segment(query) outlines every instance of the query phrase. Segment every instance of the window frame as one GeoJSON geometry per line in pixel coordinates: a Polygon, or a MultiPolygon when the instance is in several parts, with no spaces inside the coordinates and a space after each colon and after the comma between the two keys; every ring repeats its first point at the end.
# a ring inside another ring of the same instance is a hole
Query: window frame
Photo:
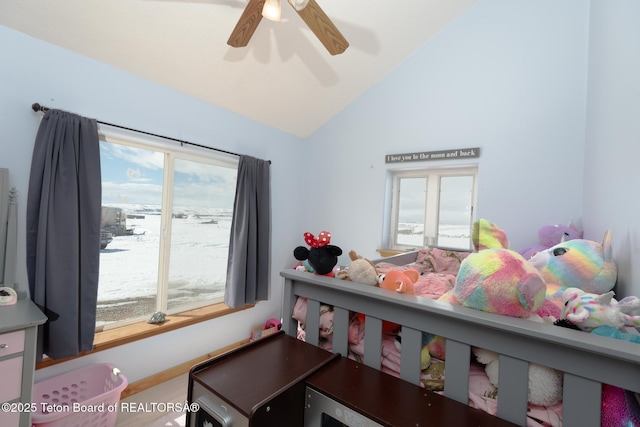
{"type": "MultiPolygon", "coordinates": [[[[468,176],[473,176],[471,204],[470,227],[472,227],[476,212],[478,181],[478,165],[459,165],[458,166],[389,170],[389,177],[390,185],[389,189],[388,216],[387,229],[385,233],[386,247],[393,250],[406,251],[418,249],[415,245],[397,243],[398,239],[398,230],[400,191],[400,180],[406,178],[426,178],[426,186],[423,242],[421,247],[437,247],[447,249],[460,250],[464,249],[442,246],[437,243],[440,209],[440,196],[441,178],[445,177],[468,176]]],[[[471,242],[468,250],[471,250],[471,242]]]]}
{"type": "MultiPolygon", "coordinates": [[[[175,169],[175,160],[179,159],[217,166],[233,168],[237,171],[239,160],[238,156],[202,146],[184,144],[176,141],[158,136],[101,124],[99,128],[99,141],[163,153],[163,171],[161,211],[160,237],[158,252],[158,260],[156,306],[156,311],[168,304],[168,286],[172,230],[173,184],[175,169]]],[[[203,310],[219,313],[228,307],[223,303],[224,296],[183,304],[178,307],[162,310],[168,317],[177,315],[198,313],[203,310]]],[[[96,327],[96,335],[123,328],[134,328],[148,319],[149,315],[143,315],[138,317],[118,321],[96,327]]],[[[205,316],[204,321],[211,317],[205,316]]]]}

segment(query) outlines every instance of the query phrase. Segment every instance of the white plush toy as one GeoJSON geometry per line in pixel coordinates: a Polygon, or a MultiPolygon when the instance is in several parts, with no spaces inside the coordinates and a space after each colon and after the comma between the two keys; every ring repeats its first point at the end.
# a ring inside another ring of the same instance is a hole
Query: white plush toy
{"type": "Polygon", "coordinates": [[[367,285],[374,286],[378,285],[378,273],[373,263],[367,259],[360,256],[355,251],[351,250],[349,254],[351,261],[350,265],[345,269],[341,270],[336,273],[337,278],[367,285]]]}
{"type": "MultiPolygon", "coordinates": [[[[536,405],[547,406],[551,406],[558,403],[562,400],[563,386],[563,374],[559,371],[543,366],[532,363],[529,364],[528,398],[529,403],[536,405]]],[[[499,354],[492,351],[479,348],[473,348],[473,352],[478,362],[485,364],[485,371],[492,385],[499,389],[499,354]]]]}
{"type": "Polygon", "coordinates": [[[567,288],[563,293],[562,297],[564,304],[562,312],[562,318],[567,319],[584,331],[588,332],[600,326],[610,326],[619,329],[626,327],[636,328],[640,327],[640,316],[627,314],[630,312],[636,312],[637,298],[633,297],[629,297],[618,303],[613,297],[615,292],[611,291],[599,295],[585,292],[577,288],[567,288]]]}

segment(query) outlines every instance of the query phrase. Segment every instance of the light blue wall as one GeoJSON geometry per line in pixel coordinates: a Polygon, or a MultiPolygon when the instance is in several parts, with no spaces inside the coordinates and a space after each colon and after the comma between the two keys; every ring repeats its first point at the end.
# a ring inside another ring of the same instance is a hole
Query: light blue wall
{"type": "MultiPolygon", "coordinates": [[[[384,205],[380,195],[384,190],[387,171],[396,166],[383,163],[385,154],[414,152],[481,146],[477,215],[495,222],[508,233],[513,249],[537,243],[537,230],[541,225],[567,223],[570,219],[579,220],[582,214],[588,26],[588,3],[582,0],[554,1],[480,0],[465,13],[419,49],[407,60],[310,138],[311,161],[324,166],[314,174],[315,184],[309,191],[315,200],[309,222],[311,231],[331,230],[335,243],[347,251],[352,249],[372,258],[381,243],[384,205]]],[[[463,162],[423,163],[411,164],[415,167],[462,164],[463,162]]]]}
{"type": "Polygon", "coordinates": [[[618,295],[640,295],[640,200],[638,186],[638,163],[640,159],[640,24],[640,2],[633,0],[593,0],[591,7],[591,31],[590,36],[588,102],[584,185],[585,199],[583,216],[588,239],[600,240],[606,229],[612,229],[614,255],[619,271],[617,289],[618,295]]]}
{"type": "Polygon", "coordinates": [[[272,160],[273,241],[272,264],[272,301],[257,304],[256,308],[113,349],[97,353],[82,359],[38,371],[39,378],[94,361],[108,361],[116,364],[134,381],[249,337],[251,327],[263,323],[268,317],[280,317],[282,279],[278,271],[293,264],[292,249],[299,241],[288,230],[300,222],[300,215],[291,206],[291,195],[300,193],[303,189],[301,184],[290,178],[298,166],[294,154],[299,151],[300,139],[179,93],[0,26],[0,51],[2,55],[0,70],[0,167],[10,167],[10,182],[19,192],[18,281],[23,289],[27,289],[25,237],[26,200],[33,143],[42,114],[34,113],[30,107],[35,102],[116,124],[235,152],[272,160]]]}

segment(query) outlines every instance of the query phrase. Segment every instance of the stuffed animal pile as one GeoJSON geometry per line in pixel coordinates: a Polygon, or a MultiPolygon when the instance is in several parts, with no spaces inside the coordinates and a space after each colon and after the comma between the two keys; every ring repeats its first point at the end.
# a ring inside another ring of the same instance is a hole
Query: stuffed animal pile
{"type": "MultiPolygon", "coordinates": [[[[636,328],[640,328],[640,298],[628,297],[618,302],[614,299],[612,290],[617,280],[617,270],[611,248],[611,232],[607,230],[601,243],[582,239],[582,232],[572,227],[553,226],[540,228],[540,243],[551,247],[536,248],[529,259],[509,248],[509,241],[505,232],[489,221],[482,219],[474,223],[472,238],[475,251],[460,262],[453,288],[440,297],[440,301],[468,307],[487,312],[551,323],[559,319],[576,328],[584,331],[608,335],[620,339],[640,341],[636,328]],[[630,328],[634,333],[624,333],[630,328]]],[[[388,271],[380,276],[373,263],[350,251],[351,264],[347,268],[336,273],[337,277],[402,293],[413,294],[420,272],[409,269],[388,271]]],[[[309,233],[305,233],[305,240],[311,248],[297,247],[294,252],[296,259],[306,261],[305,268],[318,274],[332,274],[342,249],[329,244],[330,234],[323,231],[317,239],[309,233]]],[[[550,406],[561,402],[563,374],[553,369],[531,363],[529,370],[529,402],[536,405],[550,406]]],[[[494,387],[498,388],[499,354],[485,349],[474,348],[473,353],[479,362],[485,365],[485,371],[494,387]]],[[[422,368],[429,366],[432,356],[444,360],[444,339],[423,332],[422,368]]]]}
{"type": "MultiPolygon", "coordinates": [[[[601,243],[583,239],[579,233],[574,235],[566,229],[567,234],[554,246],[535,252],[528,261],[521,254],[508,250],[508,241],[504,232],[486,220],[480,220],[474,224],[473,242],[477,252],[470,255],[461,265],[454,289],[440,299],[453,303],[489,312],[523,318],[555,320],[559,317],[586,331],[598,330],[602,327],[612,327],[616,329],[640,327],[640,299],[633,297],[626,298],[619,302],[614,301],[612,291],[617,277],[617,269],[611,253],[611,233],[607,230],[601,243]]],[[[562,376],[559,372],[544,366],[530,364],[529,375],[529,403],[547,406],[560,402],[562,397],[562,376]]],[[[485,365],[486,373],[494,386],[498,388],[498,373],[499,355],[493,352],[477,348],[473,350],[477,360],[485,365]]],[[[558,230],[545,229],[545,233],[552,235],[558,230]]]]}

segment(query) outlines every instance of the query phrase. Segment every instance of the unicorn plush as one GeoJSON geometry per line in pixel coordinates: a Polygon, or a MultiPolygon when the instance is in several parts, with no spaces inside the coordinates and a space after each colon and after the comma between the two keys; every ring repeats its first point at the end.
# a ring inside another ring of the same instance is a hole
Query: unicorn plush
{"type": "Polygon", "coordinates": [[[540,273],[544,279],[547,287],[547,298],[563,308],[562,293],[568,288],[577,288],[588,293],[603,294],[612,290],[616,282],[617,276],[617,268],[612,256],[611,241],[611,231],[606,231],[602,243],[584,239],[576,239],[560,243],[544,251],[536,253],[529,261],[540,273]]]}
{"type": "Polygon", "coordinates": [[[577,288],[567,288],[563,293],[564,306],[562,312],[562,318],[567,319],[584,331],[589,332],[598,327],[603,326],[610,326],[619,329],[625,327],[640,327],[640,316],[633,316],[623,312],[624,307],[618,306],[618,304],[613,298],[615,292],[611,291],[600,295],[587,293],[577,288]]]}

